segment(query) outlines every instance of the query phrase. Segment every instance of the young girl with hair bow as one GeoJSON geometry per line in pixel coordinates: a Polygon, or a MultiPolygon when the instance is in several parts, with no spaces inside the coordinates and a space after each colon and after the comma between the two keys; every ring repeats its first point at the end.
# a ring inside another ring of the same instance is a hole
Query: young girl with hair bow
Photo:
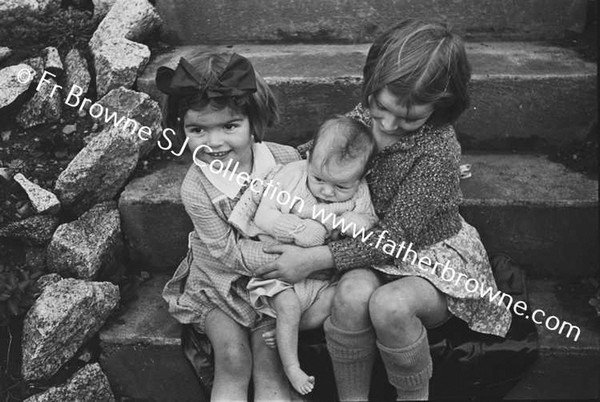
{"type": "Polygon", "coordinates": [[[164,115],[166,127],[173,127],[180,138],[185,136],[185,143],[194,154],[196,163],[189,168],[181,187],[181,195],[184,206],[195,227],[189,236],[189,252],[163,290],[163,296],[168,304],[170,313],[181,323],[192,324],[197,331],[207,335],[214,349],[215,371],[211,400],[247,400],[249,381],[253,380],[255,400],[290,400],[292,395],[277,353],[266,345],[262,336],[265,331],[272,329],[272,321],[261,321],[250,303],[246,284],[257,268],[273,260],[273,255],[264,254],[261,242],[241,238],[226,221],[247,186],[240,180],[212,172],[208,165],[217,161],[223,166],[235,166],[235,172],[251,178],[263,176],[278,164],[283,164],[300,159],[295,148],[261,141],[265,129],[277,120],[278,114],[273,94],[246,58],[235,54],[201,54],[188,60],[182,58],[175,70],[165,67],[158,69],[156,80],[158,88],[168,95],[164,115]]]}

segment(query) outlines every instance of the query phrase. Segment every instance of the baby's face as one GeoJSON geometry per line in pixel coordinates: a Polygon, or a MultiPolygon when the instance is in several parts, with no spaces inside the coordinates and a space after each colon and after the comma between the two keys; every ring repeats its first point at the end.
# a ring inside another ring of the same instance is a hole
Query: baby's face
{"type": "Polygon", "coordinates": [[[341,202],[346,201],[353,197],[358,188],[363,171],[363,165],[361,161],[354,161],[340,166],[336,163],[332,161],[323,167],[323,157],[316,151],[308,166],[308,187],[311,193],[321,202],[341,202]]]}

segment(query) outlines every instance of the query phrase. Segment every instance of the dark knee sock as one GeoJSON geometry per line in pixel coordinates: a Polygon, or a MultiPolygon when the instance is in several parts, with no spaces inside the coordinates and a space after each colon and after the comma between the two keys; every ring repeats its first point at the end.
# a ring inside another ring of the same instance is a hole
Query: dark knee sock
{"type": "Polygon", "coordinates": [[[411,345],[398,349],[389,348],[377,342],[378,347],[388,375],[389,381],[397,389],[398,400],[427,400],[429,389],[429,380],[432,374],[432,362],[430,354],[426,329],[422,326],[422,332],[418,339],[411,345]]]}
{"type": "Polygon", "coordinates": [[[333,365],[339,399],[343,401],[367,401],[371,379],[371,374],[376,354],[375,335],[372,327],[357,331],[347,331],[334,326],[329,316],[324,324],[327,346],[333,365]]]}

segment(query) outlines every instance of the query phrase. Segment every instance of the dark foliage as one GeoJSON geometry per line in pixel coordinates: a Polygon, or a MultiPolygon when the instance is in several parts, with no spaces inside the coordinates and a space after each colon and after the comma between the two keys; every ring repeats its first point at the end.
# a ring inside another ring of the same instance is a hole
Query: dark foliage
{"type": "Polygon", "coordinates": [[[100,21],[97,17],[94,17],[91,11],[75,9],[71,7],[64,9],[55,4],[48,6],[44,11],[33,11],[25,7],[18,8],[4,12],[0,26],[0,41],[4,46],[8,46],[19,52],[21,57],[39,54],[40,50],[48,46],[57,47],[62,55],[74,47],[87,52],[87,44],[100,21]]]}

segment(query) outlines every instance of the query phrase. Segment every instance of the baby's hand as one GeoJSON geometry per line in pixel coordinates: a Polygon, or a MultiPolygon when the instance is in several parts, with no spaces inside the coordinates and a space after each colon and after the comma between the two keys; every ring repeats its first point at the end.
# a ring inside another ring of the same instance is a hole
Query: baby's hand
{"type": "Polygon", "coordinates": [[[336,241],[340,239],[341,237],[341,230],[339,229],[335,229],[330,233],[329,240],[334,241],[336,241]]]}
{"type": "Polygon", "coordinates": [[[289,243],[293,243],[295,240],[295,233],[304,228],[304,221],[300,218],[294,215],[290,214],[282,214],[277,220],[274,226],[272,235],[278,240],[282,242],[289,243]]]}
{"type": "Polygon", "coordinates": [[[305,247],[310,247],[322,245],[324,244],[326,238],[327,232],[326,228],[321,224],[316,221],[308,219],[306,219],[302,221],[303,223],[303,228],[294,233],[294,241],[298,246],[305,247]]]}

